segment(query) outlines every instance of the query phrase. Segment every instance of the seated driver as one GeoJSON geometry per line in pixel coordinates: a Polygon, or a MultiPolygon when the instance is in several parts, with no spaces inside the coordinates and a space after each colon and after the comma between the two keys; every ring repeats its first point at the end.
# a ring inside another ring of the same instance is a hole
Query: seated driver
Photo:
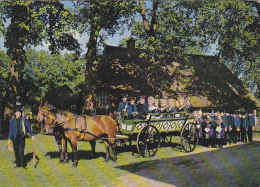
{"type": "Polygon", "coordinates": [[[128,98],[130,99],[130,100],[127,106],[126,113],[127,119],[131,119],[135,118],[138,114],[137,108],[135,102],[135,98],[133,97],[128,98]]]}
{"type": "Polygon", "coordinates": [[[141,96],[137,106],[137,109],[138,113],[137,118],[141,119],[145,119],[147,114],[148,114],[149,107],[147,103],[145,101],[145,96],[141,96]]]}

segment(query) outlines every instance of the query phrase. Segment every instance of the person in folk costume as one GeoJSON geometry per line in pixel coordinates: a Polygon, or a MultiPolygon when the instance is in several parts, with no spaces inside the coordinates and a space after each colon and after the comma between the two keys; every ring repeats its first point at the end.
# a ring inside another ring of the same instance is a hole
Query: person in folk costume
{"type": "Polygon", "coordinates": [[[179,101],[179,106],[178,111],[180,112],[184,112],[184,110],[186,106],[185,102],[183,98],[180,98],[179,101]]]}
{"type": "Polygon", "coordinates": [[[240,114],[237,115],[239,119],[239,126],[237,128],[237,139],[239,143],[242,139],[241,136],[242,133],[241,132],[242,125],[241,121],[242,115],[240,114]]]}
{"type": "Polygon", "coordinates": [[[154,99],[154,105],[157,109],[157,112],[159,112],[159,99],[154,99]]]}
{"type": "Polygon", "coordinates": [[[191,104],[189,100],[188,99],[184,108],[184,112],[193,113],[194,109],[194,108],[191,104]]]}
{"type": "Polygon", "coordinates": [[[155,99],[151,96],[149,96],[148,99],[148,107],[149,105],[148,112],[150,113],[154,113],[158,112],[159,108],[155,106],[155,99]]]}
{"type": "Polygon", "coordinates": [[[206,114],[204,120],[205,126],[204,130],[205,134],[205,138],[204,142],[207,147],[211,146],[211,139],[212,141],[211,136],[211,132],[212,134],[211,127],[211,122],[210,115],[208,114],[206,114]]]}
{"type": "Polygon", "coordinates": [[[173,101],[173,106],[172,110],[174,113],[178,113],[178,109],[176,105],[177,101],[173,101]]]}
{"type": "Polygon", "coordinates": [[[235,143],[239,141],[240,141],[240,119],[238,115],[236,113],[234,116],[234,139],[235,143]]]}
{"type": "Polygon", "coordinates": [[[160,112],[163,113],[167,112],[167,108],[168,109],[166,100],[162,98],[161,100],[160,98],[160,112]]]}
{"type": "Polygon", "coordinates": [[[218,146],[219,148],[223,148],[223,145],[225,145],[225,127],[222,116],[220,113],[217,117],[217,125],[216,132],[216,136],[218,140],[218,146]]]}
{"type": "Polygon", "coordinates": [[[247,130],[248,120],[246,116],[247,115],[242,115],[242,117],[240,119],[241,135],[241,141],[247,143],[247,134],[246,136],[247,130]]]}
{"type": "Polygon", "coordinates": [[[127,99],[127,95],[124,95],[122,98],[122,102],[120,102],[118,106],[118,110],[119,114],[121,114],[122,117],[126,112],[127,107],[128,103],[127,99]]]}
{"type": "Polygon", "coordinates": [[[138,114],[137,108],[135,102],[135,97],[131,97],[129,103],[128,102],[126,113],[127,119],[131,119],[135,118],[138,114]]]}
{"type": "Polygon", "coordinates": [[[175,102],[176,113],[179,113],[180,109],[179,111],[180,105],[180,103],[177,99],[175,102]]]}
{"type": "Polygon", "coordinates": [[[215,147],[216,141],[216,133],[217,119],[217,115],[216,117],[215,113],[212,113],[210,117],[210,122],[209,122],[210,124],[209,129],[210,127],[209,136],[209,143],[211,147],[215,148],[216,146],[215,147]]]}
{"type": "Polygon", "coordinates": [[[170,112],[172,117],[175,117],[175,113],[178,113],[178,110],[176,106],[176,102],[172,99],[168,99],[169,108],[168,106],[169,110],[169,112],[170,112]]]}
{"type": "Polygon", "coordinates": [[[12,146],[11,145],[11,140],[12,140],[15,156],[16,162],[15,160],[16,165],[15,167],[22,167],[26,168],[26,164],[24,155],[25,141],[25,136],[27,131],[29,132],[32,137],[33,142],[35,141],[35,137],[32,131],[29,123],[27,119],[21,116],[21,110],[18,106],[17,108],[16,106],[15,117],[10,120],[10,124],[8,142],[8,147],[12,146]]]}
{"type": "Polygon", "coordinates": [[[236,143],[235,138],[236,133],[235,132],[236,130],[234,122],[234,117],[235,119],[234,114],[231,114],[229,115],[230,119],[230,130],[231,134],[230,139],[231,137],[231,143],[236,143]]]}
{"type": "Polygon", "coordinates": [[[137,118],[142,119],[146,119],[146,117],[148,113],[149,107],[147,103],[145,101],[145,96],[141,96],[137,106],[137,109],[138,113],[137,118]]]}
{"type": "Polygon", "coordinates": [[[167,99],[167,101],[166,101],[168,104],[168,111],[171,112],[172,112],[172,107],[174,106],[174,102],[173,99],[167,99]]]}
{"type": "Polygon", "coordinates": [[[255,116],[250,113],[248,115],[248,132],[247,130],[248,138],[249,142],[252,142],[253,136],[253,127],[255,127],[255,116]]]}
{"type": "Polygon", "coordinates": [[[248,123],[250,123],[249,118],[249,116],[248,115],[244,115],[244,120],[243,124],[244,130],[244,139],[246,144],[248,139],[249,142],[248,133],[248,129],[250,124],[248,123]]]}
{"type": "Polygon", "coordinates": [[[231,129],[232,131],[230,124],[230,117],[229,113],[225,113],[222,118],[225,126],[225,138],[228,143],[231,144],[231,129]]]}
{"type": "Polygon", "coordinates": [[[202,145],[204,145],[205,147],[206,143],[206,137],[207,131],[206,133],[205,129],[207,126],[207,115],[204,113],[202,113],[201,118],[201,123],[202,121],[200,128],[201,135],[202,139],[202,145]]]}
{"type": "Polygon", "coordinates": [[[195,123],[196,125],[200,125],[199,130],[199,137],[202,138],[203,136],[202,130],[202,126],[203,120],[201,115],[199,114],[197,115],[195,115],[195,123]]]}

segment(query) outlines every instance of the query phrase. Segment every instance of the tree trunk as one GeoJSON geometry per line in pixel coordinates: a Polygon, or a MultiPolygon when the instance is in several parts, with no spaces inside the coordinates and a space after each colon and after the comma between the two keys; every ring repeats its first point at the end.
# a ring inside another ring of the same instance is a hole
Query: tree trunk
{"type": "Polygon", "coordinates": [[[8,28],[7,32],[5,36],[6,41],[5,42],[5,46],[7,49],[7,54],[11,57],[11,62],[8,79],[8,86],[6,94],[5,113],[5,117],[8,121],[12,117],[14,110],[16,102],[16,97],[21,94],[22,72],[24,68],[24,56],[25,54],[24,47],[26,39],[25,38],[27,35],[27,30],[20,26],[21,22],[25,22],[29,15],[29,10],[27,6],[17,5],[13,5],[11,11],[12,11],[11,15],[11,22],[8,28]]]}
{"type": "Polygon", "coordinates": [[[83,114],[93,109],[91,106],[93,106],[92,99],[91,99],[95,91],[95,73],[95,69],[96,53],[97,41],[100,30],[95,24],[91,24],[91,31],[89,41],[87,45],[88,49],[87,53],[86,54],[86,60],[85,79],[85,85],[83,90],[84,90],[82,97],[83,101],[82,102],[83,106],[81,106],[83,114]]]}
{"type": "Polygon", "coordinates": [[[144,28],[149,37],[155,37],[155,34],[157,26],[157,10],[160,2],[158,0],[154,0],[153,5],[153,11],[150,25],[146,17],[145,11],[146,13],[145,6],[143,0],[139,0],[139,4],[140,4],[141,11],[140,13],[143,20],[143,22],[144,28]]]}

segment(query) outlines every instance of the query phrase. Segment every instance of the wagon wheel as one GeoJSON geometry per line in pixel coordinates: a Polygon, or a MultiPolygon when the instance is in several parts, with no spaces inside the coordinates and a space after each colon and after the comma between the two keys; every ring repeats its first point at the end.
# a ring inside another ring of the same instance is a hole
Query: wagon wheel
{"type": "Polygon", "coordinates": [[[193,123],[187,123],[189,124],[185,124],[181,131],[181,145],[185,152],[192,152],[196,147],[198,143],[198,130],[195,124],[193,123]]]}
{"type": "Polygon", "coordinates": [[[147,125],[142,128],[137,137],[137,149],[139,154],[143,157],[151,157],[155,156],[159,148],[160,142],[160,135],[158,130],[155,126],[151,125],[147,125]]]}

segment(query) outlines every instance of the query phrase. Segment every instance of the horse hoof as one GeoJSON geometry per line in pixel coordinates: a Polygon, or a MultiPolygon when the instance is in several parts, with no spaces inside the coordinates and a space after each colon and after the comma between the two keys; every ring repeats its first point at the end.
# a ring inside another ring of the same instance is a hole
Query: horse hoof
{"type": "Polygon", "coordinates": [[[79,163],[75,163],[71,166],[74,168],[76,168],[78,164],[79,163]]]}
{"type": "Polygon", "coordinates": [[[65,160],[64,163],[65,164],[69,163],[69,160],[65,160]]]}
{"type": "Polygon", "coordinates": [[[117,163],[117,160],[113,159],[110,160],[114,163],[117,163]]]}
{"type": "Polygon", "coordinates": [[[96,158],[96,154],[94,153],[92,153],[91,156],[92,158],[96,158]]]}
{"type": "Polygon", "coordinates": [[[64,163],[64,160],[59,160],[58,164],[59,163],[61,164],[64,163]]]}

